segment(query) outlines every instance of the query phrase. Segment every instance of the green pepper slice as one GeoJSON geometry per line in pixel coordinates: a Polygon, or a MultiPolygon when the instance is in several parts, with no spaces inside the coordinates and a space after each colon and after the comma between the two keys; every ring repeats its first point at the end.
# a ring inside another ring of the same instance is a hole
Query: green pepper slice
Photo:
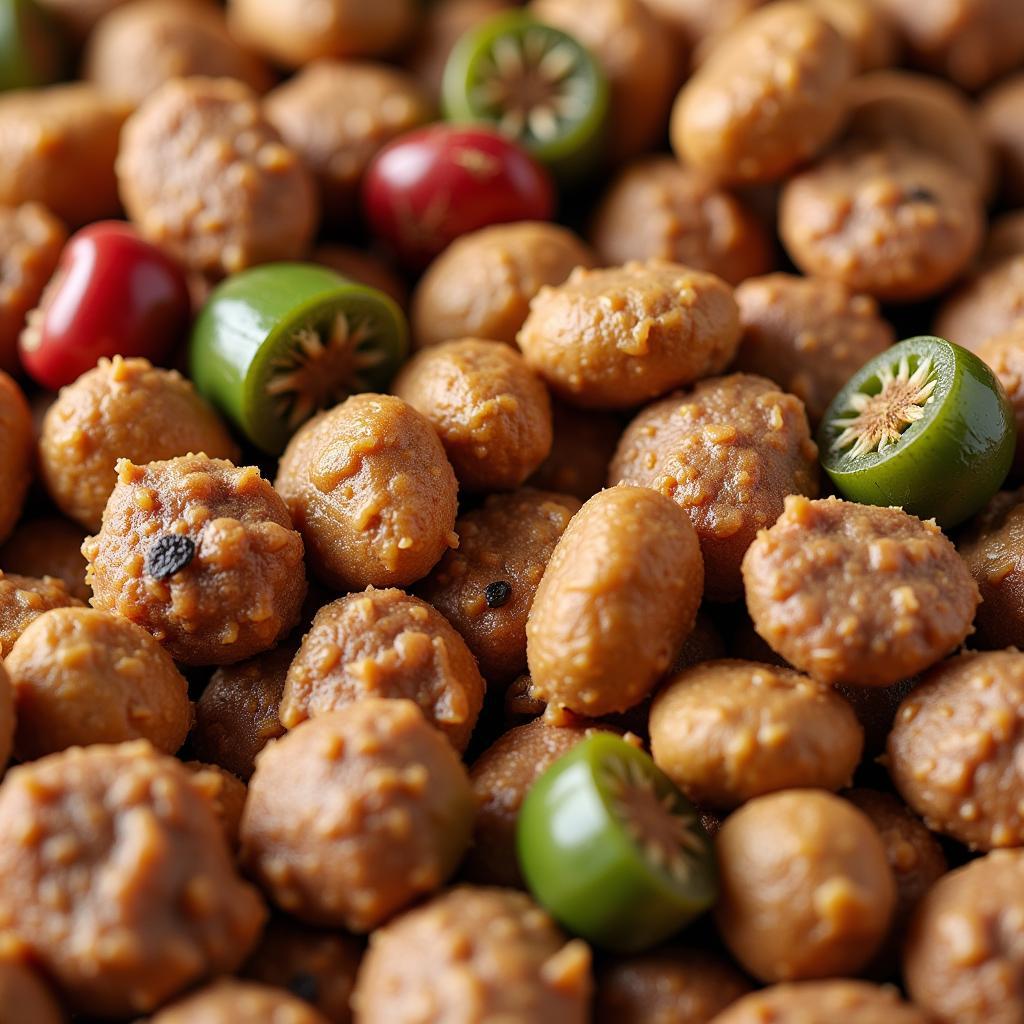
{"type": "Polygon", "coordinates": [[[522,145],[564,179],[578,177],[590,169],[600,157],[609,104],[609,87],[605,74],[589,51],[571,36],[522,12],[513,11],[497,15],[459,37],[443,72],[442,101],[446,118],[455,122],[486,122],[522,145]]]}
{"type": "Polygon", "coordinates": [[[41,86],[57,81],[63,70],[65,47],[56,27],[33,0],[0,0],[0,91],[41,86]]]}
{"type": "Polygon", "coordinates": [[[938,337],[920,336],[900,342],[871,360],[852,377],[827,409],[818,434],[821,463],[839,492],[848,499],[865,504],[900,507],[919,518],[934,518],[944,529],[963,522],[984,506],[1005,480],[1013,460],[1016,438],[1013,413],[1003,388],[990,369],[972,352],[938,337]]]}
{"type": "Polygon", "coordinates": [[[189,346],[189,372],[198,390],[235,423],[250,441],[269,454],[280,454],[294,432],[317,411],[331,406],[360,391],[384,390],[408,351],[408,331],[403,313],[387,295],[315,264],[278,263],[255,267],[230,277],[216,288],[196,320],[189,346]]]}
{"type": "Polygon", "coordinates": [[[635,952],[652,946],[673,934],[711,906],[717,895],[717,878],[711,840],[702,827],[694,808],[648,755],[613,733],[593,733],[549,767],[527,793],[517,823],[517,850],[522,873],[537,901],[568,929],[599,946],[618,952],[635,952]]]}

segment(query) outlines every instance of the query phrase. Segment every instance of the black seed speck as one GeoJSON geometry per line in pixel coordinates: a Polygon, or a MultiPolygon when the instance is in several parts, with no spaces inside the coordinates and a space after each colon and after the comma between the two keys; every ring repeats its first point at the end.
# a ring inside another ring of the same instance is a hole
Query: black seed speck
{"type": "Polygon", "coordinates": [[[508,582],[504,581],[497,581],[488,585],[485,589],[484,594],[487,605],[491,608],[498,608],[507,603],[511,596],[512,588],[508,582]]]}
{"type": "Polygon", "coordinates": [[[175,534],[167,534],[156,539],[148,549],[145,559],[144,567],[147,575],[158,580],[166,579],[188,566],[195,554],[195,544],[188,536],[175,534]]]}
{"type": "Polygon", "coordinates": [[[904,199],[908,202],[934,203],[938,200],[934,193],[927,189],[922,187],[915,187],[906,191],[904,199]]]}
{"type": "Polygon", "coordinates": [[[303,972],[293,975],[287,986],[290,991],[299,998],[310,1003],[315,1003],[319,994],[319,984],[317,978],[308,973],[303,972]]]}

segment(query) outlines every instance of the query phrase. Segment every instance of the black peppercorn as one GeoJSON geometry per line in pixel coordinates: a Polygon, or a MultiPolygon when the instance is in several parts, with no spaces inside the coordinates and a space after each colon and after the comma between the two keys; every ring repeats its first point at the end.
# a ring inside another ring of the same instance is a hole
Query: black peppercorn
{"type": "Polygon", "coordinates": [[[511,596],[512,590],[511,585],[505,581],[497,581],[488,585],[485,589],[484,594],[487,605],[491,608],[498,608],[507,603],[511,596]]]}
{"type": "Polygon", "coordinates": [[[195,554],[195,544],[189,537],[177,534],[166,534],[156,539],[150,546],[145,557],[144,569],[147,575],[158,580],[166,579],[188,566],[195,554]]]}

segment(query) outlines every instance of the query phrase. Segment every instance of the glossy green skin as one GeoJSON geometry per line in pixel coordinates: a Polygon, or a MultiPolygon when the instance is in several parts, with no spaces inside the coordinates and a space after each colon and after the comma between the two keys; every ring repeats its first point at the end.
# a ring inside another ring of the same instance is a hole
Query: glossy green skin
{"type": "Polygon", "coordinates": [[[403,313],[391,299],[379,291],[349,280],[322,266],[299,263],[266,264],[234,275],[217,287],[196,320],[189,346],[189,373],[197,389],[230,419],[256,445],[269,454],[280,454],[294,430],[276,414],[265,388],[274,360],[291,345],[291,334],[309,322],[329,323],[336,311],[371,317],[376,325],[375,342],[389,355],[374,376],[373,387],[384,390],[408,351],[408,330],[403,313]]]}
{"type": "Polygon", "coordinates": [[[570,35],[538,21],[524,12],[514,11],[498,14],[463,35],[452,50],[445,68],[442,87],[442,105],[446,119],[457,122],[497,124],[498,118],[475,103],[471,95],[473,86],[481,79],[483,65],[496,40],[507,35],[519,36],[528,30],[538,28],[560,39],[579,53],[575,75],[582,75],[586,83],[586,114],[574,124],[566,126],[562,134],[549,142],[540,141],[527,131],[512,137],[564,181],[577,179],[585,175],[600,161],[608,115],[610,91],[606,76],[589,51],[570,35]]]}
{"type": "Polygon", "coordinates": [[[518,858],[525,879],[536,900],[570,931],[605,949],[626,953],[650,948],[673,934],[711,906],[717,896],[717,879],[711,840],[701,827],[693,808],[646,754],[612,733],[594,733],[549,767],[532,787],[522,805],[517,824],[518,858]],[[600,778],[600,766],[615,758],[632,761],[653,784],[659,796],[671,795],[677,808],[694,816],[693,828],[704,846],[685,885],[649,861],[612,811],[605,781],[600,778]]]}
{"type": "Polygon", "coordinates": [[[1003,388],[990,369],[974,354],[939,337],[923,336],[905,340],[869,362],[851,378],[827,410],[817,437],[823,467],[842,496],[863,504],[900,507],[919,518],[934,518],[942,528],[954,527],[979,511],[1002,485],[1013,462],[1017,434],[1013,413],[1003,388]],[[931,355],[939,380],[932,401],[924,406],[926,416],[906,429],[899,442],[881,451],[855,457],[831,451],[838,432],[829,425],[847,409],[849,396],[875,377],[880,365],[897,365],[903,352],[923,357],[931,355]]]}
{"type": "Polygon", "coordinates": [[[56,29],[32,0],[0,0],[0,91],[41,86],[57,81],[61,76],[64,53],[63,43],[56,29]]]}

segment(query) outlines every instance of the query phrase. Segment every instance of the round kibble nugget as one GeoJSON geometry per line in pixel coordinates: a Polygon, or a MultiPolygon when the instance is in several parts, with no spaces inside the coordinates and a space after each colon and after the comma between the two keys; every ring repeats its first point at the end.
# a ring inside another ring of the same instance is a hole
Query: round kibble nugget
{"type": "Polygon", "coordinates": [[[7,764],[12,752],[15,727],[15,714],[13,690],[9,676],[4,667],[4,662],[0,659],[0,776],[7,764]]]}
{"type": "Polygon", "coordinates": [[[194,786],[210,803],[222,828],[226,841],[233,852],[238,852],[240,824],[247,795],[247,787],[240,779],[216,765],[204,764],[198,761],[187,761],[184,766],[191,772],[191,780],[194,786]]]}
{"type": "Polygon", "coordinates": [[[386,64],[324,60],[313,63],[269,94],[264,103],[265,115],[316,176],[326,213],[336,220],[347,220],[358,212],[358,191],[362,176],[375,153],[394,137],[429,121],[433,105],[415,78],[386,64]]]}
{"type": "Polygon", "coordinates": [[[723,660],[703,663],[673,676],[655,697],[650,716],[651,751],[656,763],[698,806],[731,809],[756,796],[788,788],[813,787],[836,790],[849,784],[862,754],[863,732],[850,705],[831,689],[791,670],[741,660],[723,660]]]}
{"type": "Polygon", "coordinates": [[[328,1024],[328,1020],[299,997],[274,987],[253,983],[226,979],[218,981],[166,1008],[152,1018],[151,1024],[328,1024]]]}
{"type": "Polygon", "coordinates": [[[870,147],[855,140],[790,179],[782,190],[778,229],[789,256],[804,273],[837,279],[855,291],[864,292],[886,301],[906,301],[930,297],[945,288],[967,267],[979,247],[985,221],[976,186],[959,171],[934,154],[904,144],[870,147]]]}
{"type": "Polygon", "coordinates": [[[424,577],[449,547],[456,546],[457,481],[435,430],[424,416],[397,397],[362,393],[309,421],[295,434],[281,458],[276,483],[310,552],[313,571],[329,586],[342,590],[357,590],[369,586],[406,586],[424,577]]]}
{"type": "Polygon", "coordinates": [[[656,951],[615,959],[598,972],[595,1002],[596,1024],[707,1024],[728,1006],[751,990],[751,985],[736,968],[721,955],[703,950],[668,945],[656,951]]]}
{"type": "Polygon", "coordinates": [[[532,1024],[585,1024],[590,1020],[591,958],[587,945],[580,940],[567,941],[551,920],[527,895],[506,889],[462,886],[443,894],[375,932],[358,976],[353,1006],[359,1024],[412,1024],[423,1019],[423,1005],[430,1006],[433,1020],[467,1020],[467,998],[473,999],[474,1019],[481,1021],[528,1021],[532,1024]]]}
{"type": "Polygon", "coordinates": [[[161,246],[192,270],[217,278],[263,262],[302,258],[311,243],[317,222],[316,190],[312,176],[263,115],[258,97],[245,85],[232,79],[195,78],[170,80],[150,96],[125,124],[117,165],[120,194],[131,219],[149,240],[161,246]]]}
{"type": "Polygon", "coordinates": [[[489,683],[504,686],[526,670],[526,621],[540,580],[557,541],[580,506],[580,501],[564,495],[524,489],[505,495],[491,495],[481,507],[469,511],[458,519],[455,526],[461,540],[458,548],[447,553],[431,574],[420,585],[417,591],[446,617],[464,638],[489,683]]]}
{"type": "Polygon", "coordinates": [[[693,627],[703,592],[704,571],[697,537],[684,512],[671,500],[643,487],[617,486],[596,494],[576,514],[558,542],[539,585],[527,624],[527,655],[535,695],[542,700],[593,717],[626,710],[643,699],[667,669],[693,627]]]}
{"type": "Polygon", "coordinates": [[[930,1019],[919,1009],[903,1001],[895,988],[878,986],[864,981],[842,980],[829,980],[775,985],[742,998],[714,1020],[714,1024],[764,1024],[769,1021],[773,1024],[833,1024],[840,1021],[844,1024],[930,1024],[930,1019]]]}
{"type": "Polygon", "coordinates": [[[293,646],[287,645],[246,661],[217,669],[195,707],[195,724],[190,737],[191,750],[202,760],[216,763],[245,781],[253,774],[256,755],[272,740],[284,734],[278,711],[287,673],[295,653],[293,646]]]}
{"type": "Polygon", "coordinates": [[[772,242],[764,225],[741,201],[716,185],[710,177],[681,165],[669,156],[646,157],[627,167],[611,185],[597,209],[591,233],[592,241],[602,261],[610,266],[652,258],[667,260],[712,273],[734,285],[748,277],[769,272],[773,262],[772,242]]]}
{"type": "Polygon", "coordinates": [[[237,462],[239,449],[212,407],[198,395],[192,383],[175,371],[153,367],[146,359],[115,356],[113,360],[102,358],[97,366],[63,389],[45,415],[39,443],[40,468],[46,486],[61,511],[94,533],[100,529],[104,507],[117,481],[115,466],[120,457],[142,464],[197,452],[237,462]]]}
{"type": "Polygon", "coordinates": [[[758,633],[788,662],[824,682],[887,687],[930,666],[960,645],[969,633],[979,599],[978,589],[950,541],[931,520],[924,522],[898,509],[862,505],[831,498],[815,501],[793,495],[786,499],[785,510],[774,526],[759,534],[743,561],[747,605],[758,633]]]}
{"type": "Polygon", "coordinates": [[[209,975],[236,970],[254,945],[266,916],[256,891],[237,877],[211,804],[193,785],[187,768],[142,742],[72,749],[8,771],[0,790],[0,928],[14,934],[67,997],[73,1010],[105,1017],[132,1017],[151,1011],[178,992],[209,975]]]}
{"type": "Polygon", "coordinates": [[[930,829],[953,836],[970,847],[983,850],[1024,845],[1024,808],[1021,803],[1020,791],[1024,759],[1024,654],[1012,650],[996,652],[968,653],[937,665],[901,703],[887,744],[888,766],[896,787],[912,809],[922,816],[930,829]]]}
{"type": "Polygon", "coordinates": [[[543,286],[561,285],[576,267],[592,267],[596,259],[591,250],[573,233],[560,225],[530,221],[492,226],[459,237],[432,262],[414,292],[412,310],[412,331],[416,345],[423,347],[462,337],[481,337],[515,344],[516,336],[529,314],[530,302],[543,286]]]}
{"type": "Polygon", "coordinates": [[[51,577],[34,578],[0,571],[0,660],[6,657],[29,624],[49,609],[80,606],[84,603],[71,595],[63,580],[51,577]]]}
{"type": "Polygon", "coordinates": [[[986,261],[942,302],[934,322],[934,331],[976,352],[989,340],[1024,323],[1024,249],[1008,254],[1003,258],[986,261]]]}
{"type": "Polygon", "coordinates": [[[54,996],[39,978],[34,970],[19,955],[3,952],[0,956],[0,1017],[4,1024],[16,1024],[20,1021],[30,1024],[64,1024],[66,1017],[54,996]]]}
{"type": "Polygon", "coordinates": [[[15,381],[4,372],[0,371],[0,487],[0,543],[9,537],[19,519],[32,475],[35,458],[32,416],[27,400],[15,381]]]}
{"type": "Polygon", "coordinates": [[[546,387],[514,348],[500,342],[468,338],[435,345],[415,355],[400,372],[392,387],[395,394],[424,415],[437,431],[460,485],[468,490],[483,491],[509,490],[523,483],[550,453],[553,435],[551,405],[546,387]]]}
{"type": "Polygon", "coordinates": [[[870,961],[887,934],[896,901],[896,887],[882,841],[870,820],[846,800],[818,790],[789,790],[753,799],[724,820],[715,840],[720,878],[720,895],[715,914],[719,930],[730,951],[753,976],[766,983],[854,974],[870,961]]]}
{"type": "Polygon", "coordinates": [[[839,390],[860,367],[896,341],[892,326],[881,316],[875,299],[855,293],[838,281],[779,273],[746,280],[734,292],[744,333],[733,368],[744,372],[766,376],[803,401],[809,421],[816,425],[839,390]]]}
{"type": "Polygon", "coordinates": [[[271,76],[261,60],[242,48],[230,35],[219,8],[206,0],[140,0],[110,12],[99,23],[90,36],[84,60],[83,76],[105,92],[137,105],[170,79],[197,76],[238,79],[260,93],[270,87],[271,76]]]}
{"type": "Polygon", "coordinates": [[[474,659],[461,636],[434,607],[397,589],[369,590],[328,603],[318,611],[287,674],[280,710],[281,723],[290,730],[310,717],[341,709],[366,697],[405,698],[415,702],[431,724],[443,733],[460,752],[466,748],[483,703],[485,685],[474,659]]]}
{"type": "Polygon", "coordinates": [[[63,582],[71,595],[81,601],[88,601],[92,590],[85,584],[86,562],[80,550],[85,536],[83,529],[60,517],[46,517],[38,519],[24,519],[0,550],[0,568],[9,573],[39,578],[50,575],[63,582]]]}
{"type": "Polygon", "coordinates": [[[1006,392],[1014,412],[1018,441],[1011,475],[1016,478],[1024,477],[1024,316],[1012,328],[985,341],[977,349],[977,353],[996,375],[1006,392]]]}
{"type": "Polygon", "coordinates": [[[762,182],[775,180],[817,153],[839,129],[843,113],[843,92],[855,68],[851,45],[808,4],[775,3],[748,17],[712,50],[707,59],[679,93],[672,113],[671,134],[673,148],[680,160],[725,182],[762,182]]]}
{"type": "Polygon", "coordinates": [[[526,360],[562,398],[575,405],[590,408],[628,408],[699,379],[722,371],[734,357],[740,334],[738,312],[730,287],[717,277],[673,263],[652,260],[601,270],[576,269],[564,285],[542,288],[531,303],[531,311],[517,338],[526,360]]]}
{"type": "Polygon", "coordinates": [[[177,661],[190,665],[231,664],[273,647],[297,622],[306,590],[302,538],[293,530],[285,504],[255,467],[236,468],[227,461],[192,455],[138,467],[124,458],[117,463],[117,483],[104,511],[102,530],[83,544],[94,607],[120,614],[151,632],[177,661]]]}
{"type": "Polygon", "coordinates": [[[781,513],[787,494],[818,494],[818,460],[802,403],[762,377],[738,374],[701,382],[689,393],[675,394],[643,410],[626,429],[609,469],[609,483],[621,482],[653,488],[673,500],[687,513],[697,532],[705,564],[705,591],[711,601],[733,601],[742,594],[741,561],[759,529],[772,525],[781,513]]]}
{"type": "Polygon", "coordinates": [[[356,975],[363,953],[362,944],[355,939],[337,932],[312,929],[284,917],[278,917],[271,920],[260,942],[243,971],[246,978],[281,989],[286,989],[315,1007],[332,1024],[352,1024],[350,1002],[356,975]]]}
{"type": "Polygon", "coordinates": [[[119,214],[120,207],[114,166],[118,150],[120,131],[130,108],[121,101],[105,95],[89,83],[71,83],[42,89],[9,91],[0,96],[0,150],[5,155],[0,167],[0,204],[13,207],[34,200],[74,227],[119,214]]]}
{"type": "Polygon", "coordinates": [[[909,994],[924,1011],[941,1024],[1016,1024],[1024,1014],[1024,950],[1019,939],[1024,911],[1024,851],[994,851],[939,879],[921,899],[904,947],[903,974],[909,994]]]}
{"type": "Polygon", "coordinates": [[[1024,73],[1019,72],[997,85],[982,98],[980,112],[985,135],[994,147],[1001,173],[1002,193],[1008,203],[1018,205],[1024,202],[1024,128],[1021,123],[1020,111],[1024,105],[1024,73]]]}
{"type": "Polygon", "coordinates": [[[370,699],[353,703],[340,712],[320,715],[268,746],[258,757],[242,821],[242,861],[281,909],[307,923],[343,927],[355,932],[370,932],[411,901],[438,888],[455,870],[469,843],[474,812],[473,797],[466,771],[454,750],[411,701],[370,699]]]}
{"type": "Polygon", "coordinates": [[[144,739],[166,753],[174,754],[184,742],[192,720],[187,683],[168,654],[145,630],[121,617],[88,608],[67,607],[49,610],[29,624],[3,662],[13,686],[17,711],[16,752],[19,760],[31,760],[72,747],[144,739]]]}

